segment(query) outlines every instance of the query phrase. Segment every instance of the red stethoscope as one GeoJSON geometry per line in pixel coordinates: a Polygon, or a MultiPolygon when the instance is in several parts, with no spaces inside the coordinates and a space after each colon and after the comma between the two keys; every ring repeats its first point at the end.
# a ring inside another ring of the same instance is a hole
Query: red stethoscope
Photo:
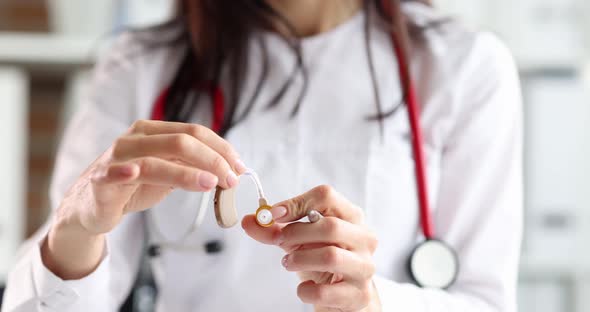
{"type": "MultiPolygon", "coordinates": [[[[408,262],[408,268],[410,275],[416,284],[422,287],[431,288],[445,289],[452,285],[456,279],[459,271],[459,262],[456,252],[448,245],[442,241],[435,238],[434,230],[428,195],[423,136],[419,121],[419,102],[409,70],[409,64],[401,48],[400,41],[396,33],[392,31],[391,36],[395,55],[397,59],[399,74],[404,94],[412,136],[411,140],[414,158],[417,193],[419,204],[419,213],[421,230],[425,240],[417,245],[411,253],[408,262]]],[[[211,129],[216,132],[220,131],[224,117],[225,103],[223,92],[220,86],[207,86],[211,102],[213,115],[211,129]]],[[[168,90],[164,90],[157,98],[152,111],[151,120],[163,120],[168,90]]]]}

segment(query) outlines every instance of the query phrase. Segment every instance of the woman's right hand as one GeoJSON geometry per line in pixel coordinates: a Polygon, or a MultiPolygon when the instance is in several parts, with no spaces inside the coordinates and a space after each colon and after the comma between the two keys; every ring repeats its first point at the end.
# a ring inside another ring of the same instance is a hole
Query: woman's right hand
{"type": "Polygon", "coordinates": [[[211,130],[203,126],[192,124],[144,120],[138,121],[83,173],[66,194],[57,210],[56,218],[41,251],[45,265],[56,274],[65,279],[80,278],[93,271],[102,257],[104,246],[104,234],[115,228],[126,214],[148,209],[160,201],[176,188],[192,191],[208,191],[218,185],[225,188],[234,187],[238,182],[237,176],[247,170],[230,144],[211,130]],[[73,258],[81,260],[72,263],[73,258]]]}

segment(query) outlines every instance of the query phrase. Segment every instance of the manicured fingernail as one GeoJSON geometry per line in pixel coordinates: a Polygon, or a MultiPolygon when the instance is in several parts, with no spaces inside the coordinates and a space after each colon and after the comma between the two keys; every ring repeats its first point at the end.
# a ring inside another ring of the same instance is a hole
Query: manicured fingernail
{"type": "Polygon", "coordinates": [[[233,171],[229,170],[228,175],[226,178],[226,182],[229,188],[231,188],[235,187],[238,183],[238,179],[236,175],[233,171]]]}
{"type": "Polygon", "coordinates": [[[206,172],[202,172],[199,176],[198,182],[201,187],[205,189],[211,189],[216,186],[218,182],[218,178],[214,175],[210,173],[206,172]]]}
{"type": "Polygon", "coordinates": [[[246,172],[247,168],[242,160],[238,159],[235,161],[234,168],[237,172],[237,173],[241,175],[242,174],[245,172],[246,172]]]}
{"type": "Polygon", "coordinates": [[[288,256],[289,256],[288,254],[286,255],[282,258],[281,263],[284,268],[287,268],[288,256]]]}
{"type": "Polygon", "coordinates": [[[272,207],[271,211],[273,218],[273,219],[277,220],[283,217],[287,214],[287,208],[283,206],[272,207]]]}

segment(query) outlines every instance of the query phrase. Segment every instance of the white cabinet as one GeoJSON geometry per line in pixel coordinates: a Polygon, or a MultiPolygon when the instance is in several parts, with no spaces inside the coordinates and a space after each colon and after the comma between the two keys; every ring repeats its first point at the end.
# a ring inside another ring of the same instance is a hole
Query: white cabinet
{"type": "Polygon", "coordinates": [[[121,1],[115,0],[83,1],[74,0],[48,0],[47,2],[49,11],[50,23],[52,30],[59,35],[78,37],[90,37],[96,39],[107,34],[112,31],[113,23],[115,16],[114,14],[115,4],[121,1]]]}
{"type": "Polygon", "coordinates": [[[0,197],[2,204],[0,211],[0,281],[4,281],[9,269],[12,266],[17,249],[24,237],[25,187],[26,167],[27,161],[26,150],[28,135],[27,117],[28,97],[28,79],[25,73],[15,68],[0,67],[0,145],[2,149],[0,156],[0,171],[2,175],[0,182],[0,197]]]}
{"type": "Polygon", "coordinates": [[[588,263],[590,267],[590,251],[586,248],[577,248],[588,244],[586,240],[590,235],[589,229],[590,207],[590,149],[590,106],[588,101],[590,94],[585,88],[578,76],[573,73],[572,77],[564,75],[532,77],[525,80],[526,111],[526,144],[525,157],[526,179],[527,224],[525,252],[529,255],[539,258],[546,258],[565,263],[579,259],[589,259],[588,263]]]}
{"type": "Polygon", "coordinates": [[[50,22],[52,30],[61,36],[92,38],[98,40],[128,26],[135,27],[142,27],[161,23],[171,18],[175,10],[175,0],[109,0],[91,1],[69,0],[48,0],[48,6],[50,14],[50,22]]]}
{"type": "Polygon", "coordinates": [[[508,44],[522,67],[531,67],[541,65],[545,66],[550,65],[558,66],[581,62],[587,53],[590,43],[587,32],[590,27],[590,6],[587,0],[497,0],[493,1],[477,0],[434,0],[435,4],[443,11],[458,15],[469,23],[495,32],[508,44]]]}
{"type": "Polygon", "coordinates": [[[125,13],[121,18],[123,19],[122,23],[136,27],[148,26],[164,22],[164,21],[169,20],[175,11],[175,1],[169,0],[126,0],[120,2],[121,11],[125,13]]]}
{"type": "Polygon", "coordinates": [[[552,69],[524,75],[523,82],[526,108],[525,137],[526,222],[521,277],[520,302],[525,308],[521,311],[559,311],[570,312],[587,311],[590,301],[587,296],[579,296],[590,281],[590,251],[587,247],[590,234],[590,151],[590,92],[575,68],[556,70],[552,69]]]}
{"type": "Polygon", "coordinates": [[[583,5],[586,0],[501,0],[499,5],[503,7],[502,13],[496,17],[494,23],[495,27],[507,41],[517,58],[523,62],[538,64],[568,64],[580,62],[584,56],[585,48],[584,20],[590,16],[583,5]]]}
{"type": "Polygon", "coordinates": [[[519,311],[528,312],[526,311],[543,312],[557,312],[570,311],[572,302],[570,289],[570,285],[567,280],[551,279],[537,279],[539,280],[521,282],[518,291],[519,297],[518,301],[519,311]]]}
{"type": "Polygon", "coordinates": [[[493,11],[497,6],[495,2],[478,0],[433,0],[435,7],[453,17],[458,18],[472,27],[482,28],[489,28],[491,22],[494,16],[493,11]]]}

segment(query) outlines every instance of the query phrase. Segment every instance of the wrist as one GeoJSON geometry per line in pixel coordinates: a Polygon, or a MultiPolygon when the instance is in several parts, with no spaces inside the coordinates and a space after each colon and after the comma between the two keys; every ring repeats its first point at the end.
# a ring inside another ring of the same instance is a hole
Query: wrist
{"type": "Polygon", "coordinates": [[[371,281],[372,286],[371,287],[371,299],[369,304],[367,307],[364,311],[367,312],[381,312],[382,310],[381,302],[379,296],[378,291],[376,285],[374,281],[371,281]]]}
{"type": "Polygon", "coordinates": [[[41,248],[41,254],[43,263],[48,269],[61,278],[65,280],[80,279],[92,273],[101,262],[104,254],[105,242],[104,234],[93,234],[86,230],[75,218],[62,216],[56,217],[41,248]]]}

